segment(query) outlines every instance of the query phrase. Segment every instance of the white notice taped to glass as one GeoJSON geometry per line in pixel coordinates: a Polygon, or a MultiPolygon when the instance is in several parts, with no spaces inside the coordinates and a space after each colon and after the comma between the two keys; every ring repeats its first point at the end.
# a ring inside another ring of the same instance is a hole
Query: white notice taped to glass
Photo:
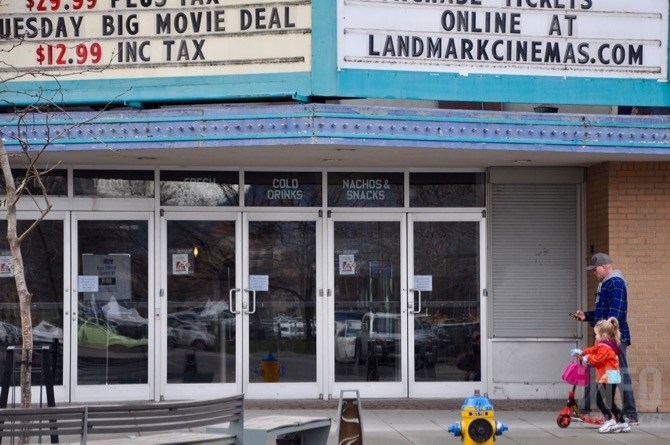
{"type": "Polygon", "coordinates": [[[421,291],[432,291],[432,275],[414,275],[414,289],[421,291]]]}
{"type": "Polygon", "coordinates": [[[94,275],[78,275],[78,292],[99,292],[99,286],[98,288],[99,281],[98,276],[94,275]]]}
{"type": "Polygon", "coordinates": [[[260,291],[269,291],[269,275],[249,275],[249,290],[260,291]]]}

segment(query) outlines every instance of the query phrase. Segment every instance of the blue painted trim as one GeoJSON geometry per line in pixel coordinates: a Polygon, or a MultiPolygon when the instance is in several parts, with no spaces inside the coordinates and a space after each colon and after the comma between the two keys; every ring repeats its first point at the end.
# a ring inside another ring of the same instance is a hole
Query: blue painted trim
{"type": "Polygon", "coordinates": [[[311,92],[309,71],[300,73],[191,77],[177,78],[150,78],[127,80],[111,80],[67,81],[65,77],[57,81],[39,82],[13,82],[5,85],[0,94],[0,105],[4,102],[25,106],[34,104],[39,96],[43,99],[40,103],[52,103],[60,105],[115,105],[169,103],[191,103],[216,102],[254,99],[259,100],[279,99],[290,100],[296,96],[309,96],[311,92]]]}
{"type": "MultiPolygon", "coordinates": [[[[587,118],[581,115],[512,113],[508,112],[491,113],[469,112],[458,112],[426,109],[420,114],[415,114],[417,109],[400,109],[378,108],[376,112],[370,112],[370,107],[332,106],[323,105],[311,107],[278,106],[261,108],[249,107],[224,108],[218,107],[192,109],[197,111],[193,114],[185,114],[185,109],[172,110],[168,109],[160,110],[156,113],[117,113],[113,110],[100,114],[88,112],[68,114],[67,118],[49,117],[48,124],[52,126],[72,126],[91,122],[97,125],[110,124],[145,124],[209,122],[216,121],[237,121],[250,120],[259,121],[275,119],[306,119],[317,118],[337,120],[343,119],[396,121],[401,122],[437,122],[456,124],[473,124],[525,126],[546,125],[565,127],[659,129],[668,130],[667,119],[662,117],[644,118],[632,116],[614,116],[607,115],[587,118]],[[268,112],[269,108],[278,111],[268,112]],[[339,108],[343,111],[330,111],[339,108]]],[[[16,122],[17,116],[5,115],[0,118],[0,124],[4,123],[16,122]]],[[[41,115],[36,115],[33,120],[39,125],[45,125],[48,119],[41,115]]]]}
{"type": "MultiPolygon", "coordinates": [[[[670,118],[653,116],[576,115],[413,109],[310,104],[306,105],[242,106],[229,107],[223,106],[175,108],[148,110],[113,110],[100,113],[86,112],[73,112],[66,114],[39,114],[21,129],[24,139],[33,146],[49,145],[50,152],[87,150],[132,149],[216,148],[267,145],[339,145],[360,146],[480,150],[505,150],[588,153],[657,154],[670,155],[670,118]]],[[[0,115],[0,133],[9,152],[18,152],[22,149],[17,140],[17,116],[12,114],[0,115]]]]}
{"type": "Polygon", "coordinates": [[[331,97],[337,95],[337,4],[336,0],[313,0],[312,7],[312,74],[312,94],[321,97],[331,97]]]}
{"type": "Polygon", "coordinates": [[[338,87],[337,94],[341,96],[399,98],[407,99],[482,102],[568,104],[648,106],[670,106],[670,83],[651,80],[579,78],[565,78],[534,76],[507,76],[477,75],[461,76],[457,74],[404,72],[368,70],[349,70],[338,71],[338,87]]]}

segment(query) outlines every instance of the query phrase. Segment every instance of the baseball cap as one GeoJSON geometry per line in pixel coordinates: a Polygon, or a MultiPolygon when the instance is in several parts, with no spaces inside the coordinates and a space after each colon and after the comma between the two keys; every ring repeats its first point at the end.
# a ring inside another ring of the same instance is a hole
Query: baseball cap
{"type": "Polygon", "coordinates": [[[612,260],[611,259],[607,254],[603,253],[597,253],[592,256],[591,260],[590,265],[586,267],[586,270],[592,270],[597,267],[602,265],[611,264],[612,264],[612,260]]]}

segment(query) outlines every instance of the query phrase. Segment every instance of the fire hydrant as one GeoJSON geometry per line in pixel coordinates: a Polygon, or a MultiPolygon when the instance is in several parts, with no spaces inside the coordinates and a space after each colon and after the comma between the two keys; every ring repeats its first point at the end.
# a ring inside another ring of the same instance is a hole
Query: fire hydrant
{"type": "Polygon", "coordinates": [[[479,391],[475,391],[474,396],[466,399],[461,409],[461,421],[455,423],[448,428],[448,432],[453,433],[456,437],[461,436],[462,445],[478,445],[493,444],[495,440],[495,435],[501,435],[509,429],[506,425],[498,421],[494,421],[494,410],[492,405],[487,397],[479,395],[479,391]]]}
{"type": "Polygon", "coordinates": [[[264,382],[279,382],[280,378],[280,364],[278,358],[270,352],[265,356],[263,358],[260,365],[261,373],[264,382]]]}

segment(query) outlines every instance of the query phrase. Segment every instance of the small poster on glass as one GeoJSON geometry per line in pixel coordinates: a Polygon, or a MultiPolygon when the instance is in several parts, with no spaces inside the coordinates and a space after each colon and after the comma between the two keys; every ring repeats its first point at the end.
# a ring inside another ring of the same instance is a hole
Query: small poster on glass
{"type": "Polygon", "coordinates": [[[0,277],[13,277],[12,268],[12,259],[11,255],[3,255],[1,256],[0,257],[0,277]]]}
{"type": "Polygon", "coordinates": [[[352,254],[340,254],[339,257],[339,271],[340,275],[355,275],[356,271],[356,267],[355,256],[352,254]]]}
{"type": "Polygon", "coordinates": [[[188,275],[193,274],[194,271],[193,264],[190,253],[172,253],[172,275],[188,275]]]}

